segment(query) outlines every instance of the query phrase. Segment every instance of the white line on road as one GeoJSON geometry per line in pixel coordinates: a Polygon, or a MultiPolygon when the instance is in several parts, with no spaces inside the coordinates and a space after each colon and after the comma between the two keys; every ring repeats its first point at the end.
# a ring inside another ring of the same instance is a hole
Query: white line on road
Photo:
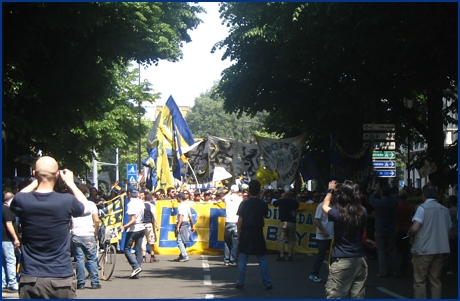
{"type": "Polygon", "coordinates": [[[382,287],[377,287],[377,289],[393,297],[400,299],[409,299],[407,298],[392,292],[382,287]]]}
{"type": "Polygon", "coordinates": [[[214,299],[214,295],[212,294],[206,294],[205,297],[205,299],[214,299]]]}
{"type": "Polygon", "coordinates": [[[212,275],[204,275],[204,281],[203,281],[205,285],[212,285],[211,276],[212,275]]]}
{"type": "Polygon", "coordinates": [[[202,257],[202,266],[204,271],[210,271],[209,266],[208,259],[207,261],[207,256],[204,255],[200,256],[202,257]]]}

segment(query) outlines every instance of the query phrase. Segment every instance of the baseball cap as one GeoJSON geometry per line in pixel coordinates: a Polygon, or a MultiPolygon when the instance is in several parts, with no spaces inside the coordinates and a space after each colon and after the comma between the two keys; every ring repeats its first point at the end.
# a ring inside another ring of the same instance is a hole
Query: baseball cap
{"type": "Polygon", "coordinates": [[[134,187],[128,187],[128,190],[126,190],[130,193],[131,193],[132,196],[136,197],[138,194],[138,192],[136,188],[134,187]]]}
{"type": "Polygon", "coordinates": [[[195,190],[194,193],[194,195],[201,195],[200,191],[199,190],[195,190]]]}

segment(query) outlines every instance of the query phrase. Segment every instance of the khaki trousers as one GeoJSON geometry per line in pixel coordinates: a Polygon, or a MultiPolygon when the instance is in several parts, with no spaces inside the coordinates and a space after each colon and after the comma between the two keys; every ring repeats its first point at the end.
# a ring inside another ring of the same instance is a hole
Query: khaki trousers
{"type": "Polygon", "coordinates": [[[356,257],[352,258],[338,258],[331,264],[328,277],[325,288],[326,288],[326,299],[340,299],[344,298],[363,299],[365,295],[365,283],[367,279],[368,271],[368,267],[367,263],[363,257],[356,257]]]}
{"type": "Polygon", "coordinates": [[[414,279],[413,283],[414,291],[414,299],[427,299],[426,286],[427,277],[430,283],[431,299],[440,299],[442,291],[441,274],[443,263],[445,256],[444,254],[424,255],[417,255],[413,254],[412,260],[413,264],[414,274],[414,279]]]}

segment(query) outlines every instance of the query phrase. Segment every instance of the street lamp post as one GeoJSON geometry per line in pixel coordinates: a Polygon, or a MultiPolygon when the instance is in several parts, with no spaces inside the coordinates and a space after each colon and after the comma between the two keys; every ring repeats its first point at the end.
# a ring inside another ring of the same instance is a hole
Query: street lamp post
{"type": "MultiPolygon", "coordinates": [[[[410,171],[411,173],[410,166],[410,154],[411,144],[410,129],[409,127],[408,137],[407,156],[407,166],[408,182],[408,186],[412,184],[411,180],[410,171]]],[[[409,109],[409,112],[413,106],[413,99],[408,99],[404,98],[404,106],[409,109]]]]}

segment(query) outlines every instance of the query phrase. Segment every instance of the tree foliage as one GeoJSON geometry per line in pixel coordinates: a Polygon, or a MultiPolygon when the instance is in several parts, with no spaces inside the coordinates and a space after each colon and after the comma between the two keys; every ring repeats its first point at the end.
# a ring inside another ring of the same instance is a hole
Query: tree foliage
{"type": "MultiPolygon", "coordinates": [[[[145,83],[136,87],[132,81],[134,77],[128,70],[129,62],[134,61],[145,66],[155,64],[160,60],[177,61],[182,58],[181,44],[192,40],[186,31],[196,29],[201,21],[196,15],[205,9],[182,2],[172,2],[51,3],[3,3],[2,17],[3,25],[3,118],[8,139],[6,163],[12,162],[15,157],[40,148],[44,154],[54,155],[62,164],[74,169],[81,169],[84,162],[90,160],[90,151],[94,147],[100,150],[118,145],[123,146],[139,139],[144,130],[138,125],[137,117],[141,112],[136,105],[144,101],[153,101],[158,95],[148,95],[153,90],[145,83]],[[129,99],[136,104],[133,108],[128,105],[129,99]]],[[[12,165],[3,168],[4,174],[12,174],[12,165]]]]}
{"type": "Polygon", "coordinates": [[[448,122],[448,113],[457,113],[458,57],[458,28],[457,3],[224,3],[220,9],[221,17],[230,28],[230,36],[215,45],[215,49],[225,48],[224,58],[231,58],[235,63],[224,71],[216,93],[225,100],[224,107],[228,112],[244,112],[252,114],[265,109],[270,115],[265,124],[268,130],[290,136],[307,132],[309,149],[315,156],[324,176],[328,177],[329,147],[329,137],[332,133],[345,148],[352,152],[362,146],[363,123],[396,123],[397,146],[406,146],[410,134],[411,141],[421,140],[428,142],[428,149],[424,156],[437,164],[439,172],[429,176],[437,185],[456,184],[457,177],[444,178],[448,162],[452,161],[451,150],[444,148],[444,127],[448,122]],[[404,98],[416,100],[411,110],[404,106],[404,98]],[[443,107],[443,97],[452,99],[452,105],[448,108],[443,107]],[[449,90],[456,92],[451,95],[445,93],[449,90]]]}
{"type": "Polygon", "coordinates": [[[194,106],[189,111],[186,116],[186,120],[196,140],[200,138],[206,139],[208,135],[216,136],[226,138],[234,138],[247,143],[254,141],[253,133],[260,134],[264,132],[263,123],[266,116],[263,112],[257,114],[253,117],[246,114],[227,113],[223,110],[224,100],[211,96],[216,87],[215,85],[211,90],[201,94],[200,97],[196,98],[194,106]]]}

